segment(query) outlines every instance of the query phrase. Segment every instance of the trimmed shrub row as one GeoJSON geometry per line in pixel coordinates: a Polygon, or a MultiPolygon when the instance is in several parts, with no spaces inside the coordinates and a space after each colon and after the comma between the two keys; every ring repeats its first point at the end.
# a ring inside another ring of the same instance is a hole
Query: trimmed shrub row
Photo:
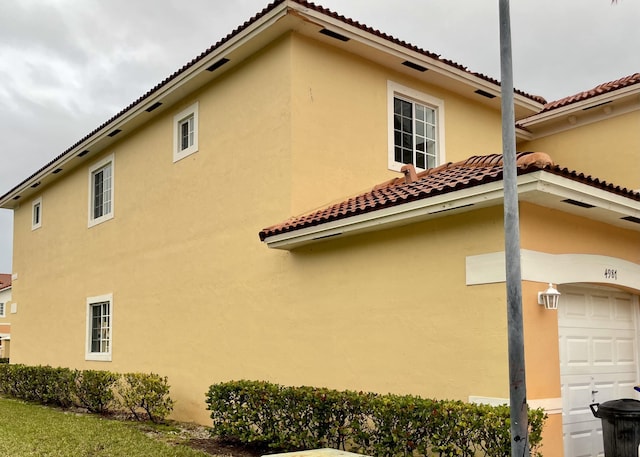
{"type": "Polygon", "coordinates": [[[72,406],[86,408],[89,412],[103,414],[114,412],[126,412],[138,420],[164,421],[174,407],[169,395],[168,379],[152,373],[148,374],[135,373],[119,374],[106,371],[86,370],[72,370],[68,368],[56,368],[48,366],[34,366],[3,364],[0,368],[0,394],[48,405],[53,405],[68,408],[72,406]]]}
{"type": "Polygon", "coordinates": [[[10,359],[8,358],[0,358],[0,364],[8,364],[10,359]]]}
{"type": "MultiPolygon", "coordinates": [[[[510,407],[470,404],[459,401],[441,401],[406,395],[386,395],[308,387],[286,387],[266,382],[248,381],[233,381],[210,386],[206,400],[213,422],[212,434],[225,440],[238,441],[285,451],[328,447],[377,456],[489,456],[502,457],[510,454],[510,407]]],[[[540,456],[541,435],[546,415],[542,409],[529,410],[529,440],[532,456],[540,456]]]]}

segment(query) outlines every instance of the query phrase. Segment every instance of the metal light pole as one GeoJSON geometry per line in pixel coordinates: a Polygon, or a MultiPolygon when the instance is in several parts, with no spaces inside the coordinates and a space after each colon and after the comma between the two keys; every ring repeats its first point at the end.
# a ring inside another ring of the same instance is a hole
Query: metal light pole
{"type": "Polygon", "coordinates": [[[508,348],[510,389],[511,447],[511,457],[529,456],[528,429],[528,415],[527,410],[523,331],[519,225],[515,133],[514,94],[513,83],[509,0],[499,0],[500,34],[502,127],[503,157],[504,208],[505,254],[507,301],[508,348]]]}

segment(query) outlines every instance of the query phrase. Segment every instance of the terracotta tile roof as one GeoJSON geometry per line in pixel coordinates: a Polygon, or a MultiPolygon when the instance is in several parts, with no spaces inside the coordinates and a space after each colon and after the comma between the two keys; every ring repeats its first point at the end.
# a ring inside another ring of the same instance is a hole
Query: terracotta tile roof
{"type": "Polygon", "coordinates": [[[0,272],[0,290],[10,287],[12,283],[12,275],[10,274],[1,274],[0,272]]]}
{"type": "MultiPolygon", "coordinates": [[[[258,233],[262,242],[268,237],[355,216],[366,213],[471,187],[483,184],[503,180],[502,154],[494,154],[483,156],[473,156],[466,160],[454,163],[450,163],[418,173],[412,172],[413,167],[403,167],[405,177],[399,177],[376,186],[370,191],[304,215],[293,217],[279,224],[266,228],[258,233]]],[[[580,182],[640,201],[640,193],[616,186],[589,176],[554,165],[551,159],[546,153],[536,152],[519,152],[517,156],[518,175],[543,170],[580,182]]]]}
{"type": "Polygon", "coordinates": [[[612,81],[601,84],[589,90],[578,93],[558,100],[547,103],[542,111],[543,112],[549,111],[558,108],[578,102],[620,89],[636,84],[640,84],[640,73],[634,73],[634,74],[612,81]]]}
{"type": "MultiPolygon", "coordinates": [[[[223,38],[159,83],[119,112],[75,143],[66,150],[4,194],[0,198],[4,198],[25,183],[71,152],[81,144],[89,139],[136,107],[146,101],[153,95],[172,81],[218,49],[223,45],[238,35],[286,0],[276,0],[269,4],[261,11],[235,29],[223,38]]],[[[300,5],[322,13],[337,19],[342,22],[373,34],[401,46],[437,60],[445,64],[468,73],[496,85],[500,85],[499,81],[482,74],[470,71],[465,67],[450,60],[442,58],[438,55],[398,39],[317,5],[303,0],[291,0],[300,5]]],[[[542,104],[547,103],[544,98],[515,89],[516,93],[542,104]]]]}

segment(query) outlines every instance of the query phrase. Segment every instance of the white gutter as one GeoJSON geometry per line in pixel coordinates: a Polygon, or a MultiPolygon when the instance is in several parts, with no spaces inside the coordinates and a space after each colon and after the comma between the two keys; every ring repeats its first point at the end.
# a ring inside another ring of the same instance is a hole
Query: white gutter
{"type": "MultiPolygon", "coordinates": [[[[460,190],[346,218],[267,237],[264,241],[269,248],[289,250],[328,238],[376,231],[448,215],[450,211],[465,212],[484,207],[498,205],[503,201],[503,182],[501,180],[460,190]]],[[[536,202],[540,198],[555,196],[555,206],[562,205],[561,208],[567,212],[576,211],[574,206],[559,202],[563,199],[570,199],[591,204],[595,207],[615,214],[618,219],[620,215],[640,218],[640,202],[566,178],[543,171],[538,171],[519,176],[517,181],[520,200],[536,202]]]]}
{"type": "Polygon", "coordinates": [[[502,181],[498,181],[479,186],[415,201],[347,218],[268,237],[264,241],[269,248],[291,249],[322,239],[336,236],[368,232],[411,223],[444,214],[445,212],[478,204],[485,204],[502,198],[502,181]]]}
{"type": "Polygon", "coordinates": [[[615,101],[640,92],[640,84],[636,84],[620,89],[616,90],[597,96],[573,103],[525,118],[518,121],[518,124],[524,127],[533,126],[540,123],[574,113],[583,111],[586,108],[594,107],[598,105],[615,101]]]}

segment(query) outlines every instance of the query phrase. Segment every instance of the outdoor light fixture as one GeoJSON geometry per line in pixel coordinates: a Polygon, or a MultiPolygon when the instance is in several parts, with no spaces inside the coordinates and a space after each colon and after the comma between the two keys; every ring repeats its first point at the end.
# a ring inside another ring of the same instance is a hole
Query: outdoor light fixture
{"type": "Polygon", "coordinates": [[[545,309],[554,310],[552,309],[557,309],[559,300],[561,293],[557,289],[553,287],[552,283],[549,283],[549,286],[547,290],[543,292],[538,292],[538,305],[544,305],[545,309]]]}

